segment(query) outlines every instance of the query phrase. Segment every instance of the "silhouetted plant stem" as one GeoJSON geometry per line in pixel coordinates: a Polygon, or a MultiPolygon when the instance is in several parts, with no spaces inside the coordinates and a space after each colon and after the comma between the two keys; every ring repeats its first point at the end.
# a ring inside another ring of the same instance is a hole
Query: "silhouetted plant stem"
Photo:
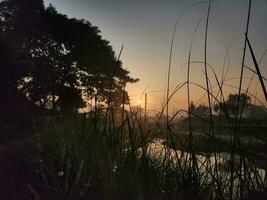
{"type": "MultiPolygon", "coordinates": [[[[209,3],[207,15],[206,19],[205,32],[204,52],[204,69],[206,84],[207,93],[208,99],[209,115],[210,119],[210,123],[211,133],[214,138],[214,126],[212,112],[212,107],[210,93],[211,93],[210,90],[208,74],[207,67],[207,51],[208,33],[209,21],[211,5],[211,0],[209,3]]],[[[217,160],[216,151],[214,151],[215,163],[215,172],[218,173],[217,166],[217,160]]],[[[218,177],[218,174],[216,174],[215,182],[218,177]]],[[[215,149],[214,143],[213,145],[213,149],[215,149]]]]}
{"type": "Polygon", "coordinates": [[[200,1],[202,2],[198,2],[191,5],[185,9],[183,11],[178,17],[175,23],[174,28],[172,34],[170,50],[168,65],[167,80],[167,89],[166,94],[167,92],[166,101],[166,124],[168,124],[169,118],[169,101],[170,84],[170,76],[172,60],[173,48],[175,36],[176,30],[179,22],[183,15],[189,10],[195,6],[205,3],[212,2],[210,1],[200,1]]]}
{"type": "MultiPolygon", "coordinates": [[[[244,66],[244,67],[255,74],[257,74],[257,71],[256,71],[245,65],[244,66]]],[[[266,79],[265,77],[261,75],[261,79],[264,79],[262,80],[267,81],[267,77],[266,79]]]]}
{"type": "MultiPolygon", "coordinates": [[[[233,139],[233,146],[231,156],[231,182],[230,197],[232,198],[233,193],[234,179],[233,174],[234,170],[235,154],[236,148],[239,143],[240,145],[239,136],[237,133],[238,125],[238,121],[240,122],[242,118],[242,112],[241,112],[239,117],[240,102],[241,98],[241,94],[243,79],[244,67],[246,55],[247,42],[245,38],[244,44],[242,60],[241,69],[239,86],[238,91],[238,97],[237,101],[235,119],[235,123],[233,139]]],[[[249,26],[251,9],[251,0],[249,0],[248,14],[247,17],[246,30],[245,35],[247,35],[249,30],[249,26]]],[[[242,185],[240,185],[240,196],[242,196],[242,185]]],[[[242,164],[240,161],[240,168],[242,171],[242,164]]],[[[240,181],[242,181],[241,178],[243,177],[239,177],[240,179],[240,181]]]]}
{"type": "Polygon", "coordinates": [[[213,125],[212,110],[210,94],[209,90],[210,91],[208,75],[207,66],[207,48],[208,32],[209,19],[210,13],[210,8],[211,6],[209,2],[209,4],[208,11],[206,21],[205,35],[204,52],[204,67],[205,73],[206,87],[208,92],[207,97],[208,95],[208,101],[210,117],[210,121],[212,134],[213,132],[213,125]]]}
{"type": "MultiPolygon", "coordinates": [[[[235,120],[236,118],[236,124],[237,126],[238,119],[239,105],[240,107],[239,103],[240,105],[241,92],[243,80],[244,67],[245,63],[246,53],[247,43],[246,39],[245,39],[243,51],[241,67],[240,79],[239,86],[238,96],[237,105],[235,120]]],[[[248,11],[247,20],[245,36],[247,36],[248,35],[250,19],[251,8],[251,4],[252,2],[253,1],[249,0],[249,4],[248,11]]],[[[240,118],[242,117],[241,115],[240,118]]]]}
{"type": "Polygon", "coordinates": [[[190,152],[192,156],[192,164],[194,168],[197,167],[197,163],[194,152],[193,151],[193,143],[192,145],[193,139],[192,121],[191,116],[191,109],[190,88],[190,72],[191,56],[192,48],[194,40],[195,35],[200,24],[201,20],[199,20],[199,21],[195,28],[192,38],[190,46],[190,48],[188,56],[188,60],[187,75],[187,95],[188,113],[188,117],[189,135],[189,144],[188,144],[190,152]]]}
{"type": "Polygon", "coordinates": [[[256,59],[251,45],[249,40],[247,36],[247,33],[246,36],[246,40],[248,44],[250,51],[253,61],[253,62],[255,66],[258,77],[261,84],[262,89],[265,97],[266,102],[267,100],[267,94],[265,85],[263,81],[263,80],[258,64],[256,59]]]}

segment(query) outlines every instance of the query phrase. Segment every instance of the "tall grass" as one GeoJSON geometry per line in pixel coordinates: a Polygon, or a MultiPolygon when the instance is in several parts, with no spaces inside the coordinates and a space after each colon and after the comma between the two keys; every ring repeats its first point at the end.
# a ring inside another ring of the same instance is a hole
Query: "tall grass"
{"type": "MultiPolygon", "coordinates": [[[[235,199],[245,199],[250,191],[264,191],[266,187],[266,180],[256,162],[260,162],[253,153],[240,149],[235,153],[247,156],[246,167],[239,171],[238,162],[236,162],[233,171],[233,188],[231,188],[231,178],[230,174],[231,164],[229,160],[222,161],[223,156],[214,160],[211,153],[201,157],[196,148],[197,137],[192,137],[190,146],[185,145],[182,149],[179,141],[182,137],[173,128],[164,130],[172,131],[175,136],[175,146],[181,148],[180,152],[164,147],[158,150],[161,156],[157,156],[151,145],[153,136],[145,137],[141,131],[138,123],[139,117],[134,113],[126,112],[125,127],[122,137],[120,125],[116,126],[114,134],[109,134],[109,127],[105,129],[102,123],[105,116],[105,113],[79,115],[61,119],[52,119],[36,136],[35,145],[38,150],[36,168],[43,180],[43,189],[37,192],[58,196],[64,199],[230,199],[230,190],[239,191],[239,173],[246,171],[246,178],[243,187],[244,192],[241,197],[237,192],[231,197],[235,199]],[[217,169],[214,167],[217,161],[217,169]]],[[[213,140],[207,139],[218,145],[222,144],[231,150],[232,145],[206,133],[213,140]]],[[[200,122],[209,124],[209,121],[199,117],[200,122]]]]}
{"type": "MultiPolygon", "coordinates": [[[[208,62],[207,56],[208,42],[208,28],[211,6],[211,1],[204,1],[193,5],[183,11],[176,21],[172,36],[167,79],[167,97],[159,116],[155,122],[148,122],[146,113],[143,119],[140,111],[134,112],[129,104],[129,109],[125,109],[127,100],[124,91],[122,108],[117,110],[112,107],[112,98],[106,108],[102,109],[99,108],[84,114],[74,113],[61,117],[51,117],[47,121],[41,120],[42,127],[36,126],[36,133],[32,144],[37,150],[34,156],[36,171],[43,180],[41,186],[34,191],[47,198],[66,199],[203,199],[258,199],[266,197],[267,185],[266,167],[262,159],[266,154],[263,149],[257,149],[257,145],[266,145],[267,138],[261,134],[254,134],[252,130],[242,127],[246,123],[250,123],[241,118],[244,107],[241,95],[244,90],[249,95],[249,85],[246,89],[242,88],[245,54],[245,50],[243,54],[239,87],[237,87],[239,94],[237,106],[238,111],[233,118],[230,113],[223,86],[226,85],[226,76],[228,69],[222,75],[220,81],[216,72],[208,62]],[[201,22],[196,25],[190,46],[187,65],[187,80],[178,84],[172,92],[169,87],[170,81],[171,62],[173,51],[174,39],[179,20],[188,9],[203,3],[208,3],[208,9],[205,26],[204,61],[191,61],[191,56],[194,36],[201,22]],[[207,94],[207,102],[209,113],[207,117],[203,114],[195,114],[191,108],[191,100],[190,91],[191,87],[197,87],[207,94]],[[169,115],[169,101],[186,86],[187,92],[187,98],[188,110],[180,109],[172,116],[169,115]],[[190,81],[190,67],[192,63],[204,65],[204,74],[206,86],[190,81]],[[212,110],[215,103],[221,106],[219,115],[213,115],[212,110]],[[183,112],[187,118],[177,120],[177,116],[183,112]],[[213,88],[211,82],[212,77],[216,82],[213,88]],[[167,119],[162,120],[165,110],[167,119]],[[215,85],[218,91],[214,91],[215,85]]],[[[245,48],[248,43],[252,57],[256,58],[247,36],[251,4],[250,0],[246,32],[245,48]]],[[[264,87],[263,77],[260,73],[257,61],[253,59],[256,70],[252,72],[257,74],[264,87]]],[[[226,57],[228,56],[229,48],[227,48],[226,57]]]]}

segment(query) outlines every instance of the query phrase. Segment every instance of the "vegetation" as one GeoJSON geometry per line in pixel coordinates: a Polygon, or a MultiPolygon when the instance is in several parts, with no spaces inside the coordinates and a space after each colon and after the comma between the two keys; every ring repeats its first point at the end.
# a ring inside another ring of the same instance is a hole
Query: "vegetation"
{"type": "MultiPolygon", "coordinates": [[[[122,68],[122,64],[116,57],[108,41],[101,38],[99,30],[87,21],[74,19],[70,19],[56,11],[54,7],[50,6],[45,9],[42,0],[28,0],[24,2],[16,0],[2,1],[0,5],[1,25],[1,52],[2,60],[6,60],[3,66],[1,76],[2,83],[0,88],[11,90],[15,93],[22,93],[35,105],[42,107],[49,107],[55,110],[74,110],[85,106],[85,99],[95,98],[104,102],[114,99],[114,103],[121,104],[122,98],[120,98],[125,84],[138,81],[130,77],[128,71],[122,68]],[[8,53],[5,49],[10,49],[8,53]]],[[[6,96],[7,99],[13,99],[12,96],[6,96]]]]}
{"type": "MultiPolygon", "coordinates": [[[[211,91],[210,74],[207,55],[208,25],[211,6],[211,1],[200,2],[209,4],[205,27],[205,59],[204,63],[206,87],[190,81],[190,72],[192,41],[188,59],[187,81],[178,85],[174,91],[170,91],[169,83],[171,66],[172,50],[176,28],[182,15],[178,19],[174,28],[170,54],[166,101],[161,112],[154,121],[142,115],[142,108],[131,108],[125,85],[138,81],[129,75],[107,41],[102,38],[99,30],[87,21],[69,18],[57,12],[53,6],[45,8],[41,0],[5,0],[0,3],[0,58],[1,62],[0,75],[0,89],[6,94],[1,100],[1,123],[20,120],[28,119],[32,124],[31,152],[27,157],[32,167],[32,173],[35,178],[29,187],[35,199],[189,199],[266,199],[267,184],[266,171],[266,129],[266,109],[264,105],[252,104],[248,89],[243,92],[242,87],[245,53],[242,65],[239,90],[237,94],[231,94],[226,98],[223,89],[224,73],[220,81],[215,71],[211,69],[219,91],[211,91]],[[181,109],[172,115],[169,114],[169,103],[175,93],[187,85],[188,110],[181,109]],[[190,89],[192,85],[197,86],[207,94],[208,100],[207,105],[195,105],[190,97],[190,89]],[[91,100],[92,109],[85,113],[79,113],[77,108],[81,108],[91,100]],[[183,112],[183,118],[176,118],[183,112]],[[24,106],[25,112],[18,111],[24,106]],[[260,112],[261,118],[255,118],[260,112]]],[[[250,0],[245,44],[245,48],[248,41],[248,30],[251,2],[250,0]]],[[[249,50],[253,56],[252,46],[249,50]]],[[[259,75],[259,79],[265,78],[259,75]]]]}

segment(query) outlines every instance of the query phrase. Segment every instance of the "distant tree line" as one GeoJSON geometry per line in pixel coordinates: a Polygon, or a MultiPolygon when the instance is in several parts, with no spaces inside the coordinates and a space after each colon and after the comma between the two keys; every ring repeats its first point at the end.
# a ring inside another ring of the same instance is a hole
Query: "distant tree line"
{"type": "MultiPolygon", "coordinates": [[[[251,97],[244,93],[241,93],[240,98],[238,116],[242,115],[243,117],[248,118],[263,119],[263,118],[267,119],[267,110],[264,106],[258,105],[253,105],[251,102],[251,97]]],[[[229,94],[229,95],[225,101],[225,103],[215,103],[212,108],[214,116],[215,115],[229,115],[229,117],[235,117],[237,114],[238,94],[229,94]]],[[[209,108],[205,105],[201,104],[199,105],[195,105],[194,102],[191,102],[190,109],[192,116],[201,117],[208,117],[209,115],[209,108]]]]}
{"type": "Polygon", "coordinates": [[[95,98],[99,101],[109,104],[118,105],[122,103],[122,95],[127,99],[127,92],[123,93],[124,84],[137,82],[139,79],[134,79],[129,76],[129,72],[123,68],[121,61],[117,59],[113,50],[108,41],[103,39],[97,27],[91,25],[88,21],[81,19],[70,18],[57,12],[53,6],[45,7],[42,0],[5,0],[0,3],[0,77],[1,105],[0,109],[11,111],[16,104],[20,104],[19,100],[26,99],[34,106],[45,107],[49,106],[52,110],[64,111],[72,111],[85,106],[85,99],[95,98]]]}

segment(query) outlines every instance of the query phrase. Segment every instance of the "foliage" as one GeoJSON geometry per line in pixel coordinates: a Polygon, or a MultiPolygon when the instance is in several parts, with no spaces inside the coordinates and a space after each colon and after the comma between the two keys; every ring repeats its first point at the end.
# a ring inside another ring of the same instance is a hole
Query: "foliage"
{"type": "MultiPolygon", "coordinates": [[[[110,96],[117,96],[123,94],[124,85],[128,83],[133,83],[139,80],[130,77],[128,71],[124,69],[121,62],[116,58],[113,50],[108,41],[103,40],[97,27],[92,26],[89,21],[75,19],[71,19],[64,15],[58,13],[54,7],[50,6],[46,9],[41,0],[29,0],[25,1],[15,0],[6,0],[0,3],[1,28],[1,32],[7,36],[12,40],[19,44],[17,48],[23,50],[24,54],[19,53],[17,59],[26,58],[26,62],[22,67],[26,74],[20,74],[16,67],[12,70],[12,74],[16,75],[19,89],[32,101],[37,105],[44,106],[50,103],[54,109],[65,109],[66,104],[70,108],[78,108],[84,106],[84,97],[91,98],[97,96],[99,100],[107,102],[110,96]]],[[[9,68],[6,64],[4,68],[9,68]]]]}
{"type": "MultiPolygon", "coordinates": [[[[224,106],[224,104],[215,104],[213,107],[213,108],[216,113],[220,111],[221,113],[225,113],[226,112],[225,108],[227,108],[227,111],[230,115],[235,116],[237,115],[237,108],[239,96],[238,94],[229,94],[224,106]]],[[[239,104],[242,105],[239,107],[239,111],[238,114],[245,113],[248,109],[250,105],[251,107],[251,97],[244,93],[241,93],[240,98],[239,104]]]]}
{"type": "Polygon", "coordinates": [[[193,103],[195,102],[191,102],[190,107],[190,111],[193,116],[200,117],[208,117],[209,115],[209,108],[206,106],[202,104],[201,104],[197,106],[193,103]]]}
{"type": "MultiPolygon", "coordinates": [[[[165,139],[166,146],[158,149],[158,144],[149,138],[138,123],[139,118],[132,113],[126,112],[125,128],[121,130],[121,125],[105,119],[105,111],[80,115],[76,114],[60,119],[52,118],[48,121],[41,120],[42,127],[38,125],[33,145],[35,149],[36,171],[42,179],[43,191],[36,190],[42,197],[42,193],[65,199],[223,199],[245,199],[250,191],[260,191],[266,189],[266,184],[263,180],[266,176],[261,174],[263,170],[258,167],[259,159],[253,149],[247,149],[247,145],[251,145],[251,141],[247,141],[241,148],[235,151],[241,154],[231,159],[230,154],[216,152],[210,144],[214,143],[218,151],[232,151],[230,139],[226,140],[230,135],[225,139],[217,139],[196,135],[192,136],[194,147],[187,146],[185,140],[189,139],[179,128],[172,130],[176,137],[173,145],[165,139]],[[242,171],[249,178],[244,178],[238,171],[244,162],[246,166],[242,171]],[[231,173],[234,173],[235,187],[231,188],[231,173]],[[206,148],[207,152],[198,154],[194,150],[206,148]],[[179,148],[179,144],[183,147],[177,151],[178,155],[170,147],[179,148]],[[230,168],[232,160],[235,164],[235,169],[230,168]],[[230,190],[237,191],[231,197],[230,190]],[[246,158],[239,156],[246,154],[246,158]],[[197,164],[193,159],[198,159],[197,164]],[[193,154],[187,154],[189,150],[193,154]]],[[[163,132],[165,128],[159,130],[163,132]]]]}

